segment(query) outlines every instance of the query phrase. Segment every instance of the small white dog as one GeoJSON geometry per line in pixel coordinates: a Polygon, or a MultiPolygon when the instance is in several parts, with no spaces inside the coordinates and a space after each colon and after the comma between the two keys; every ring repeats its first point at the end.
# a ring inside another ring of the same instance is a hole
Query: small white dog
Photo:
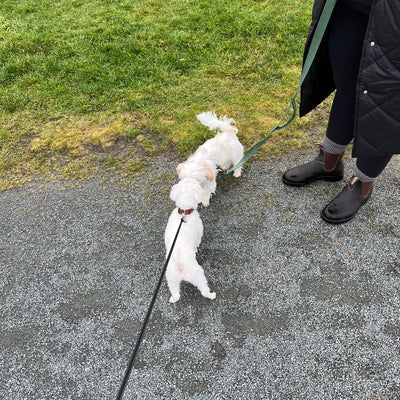
{"type": "Polygon", "coordinates": [[[178,164],[176,171],[180,179],[192,178],[198,181],[201,186],[203,190],[203,194],[202,205],[206,207],[208,206],[211,195],[215,193],[216,189],[216,177],[218,173],[216,165],[211,160],[203,159],[200,157],[195,156],[191,156],[188,160],[182,163],[178,164]]]}
{"type": "MultiPolygon", "coordinates": [[[[197,149],[193,156],[213,161],[221,169],[226,170],[238,163],[243,157],[244,153],[244,149],[237,136],[238,128],[231,124],[235,123],[235,120],[226,116],[217,117],[213,111],[210,111],[197,114],[197,119],[211,130],[217,130],[218,132],[215,137],[208,140],[197,149]]],[[[233,177],[240,177],[242,168],[240,167],[233,172],[233,177]]]]}
{"type": "Polygon", "coordinates": [[[171,188],[170,197],[175,203],[176,207],[172,212],[168,221],[165,232],[165,243],[167,254],[168,255],[180,223],[181,219],[184,218],[184,222],[182,225],[169,261],[166,272],[166,279],[171,295],[169,302],[174,303],[180,299],[180,285],[181,281],[187,281],[197,287],[203,296],[210,299],[215,299],[216,294],[210,291],[203,269],[198,263],[196,257],[196,253],[201,241],[203,233],[203,225],[197,207],[204,197],[204,191],[200,184],[196,179],[190,178],[186,178],[181,180],[171,188]]]}

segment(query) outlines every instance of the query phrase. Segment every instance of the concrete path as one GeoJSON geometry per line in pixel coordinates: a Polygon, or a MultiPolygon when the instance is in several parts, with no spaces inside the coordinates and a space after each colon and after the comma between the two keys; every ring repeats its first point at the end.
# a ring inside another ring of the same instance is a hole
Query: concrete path
{"type": "MultiPolygon", "coordinates": [[[[332,226],[320,220],[319,211],[342,187],[343,183],[316,183],[306,188],[288,188],[281,183],[280,176],[285,169],[309,158],[309,154],[284,160],[255,161],[246,166],[243,177],[219,176],[217,192],[208,208],[200,210],[205,230],[198,258],[218,299],[212,301],[205,299],[190,285],[184,285],[180,302],[170,306],[168,288],[163,284],[135,366],[123,399],[275,399],[280,400],[307,399],[400,400],[400,223],[399,210],[400,158],[395,157],[376,185],[371,201],[364,206],[355,220],[341,226],[332,226]]],[[[0,194],[0,399],[11,400],[115,399],[119,387],[164,261],[163,231],[173,206],[167,195],[174,180],[174,164],[167,160],[156,160],[149,173],[133,185],[127,186],[122,182],[99,179],[81,183],[79,188],[63,188],[62,184],[34,184],[0,194]]],[[[350,178],[352,160],[346,160],[346,178],[350,178]]]]}

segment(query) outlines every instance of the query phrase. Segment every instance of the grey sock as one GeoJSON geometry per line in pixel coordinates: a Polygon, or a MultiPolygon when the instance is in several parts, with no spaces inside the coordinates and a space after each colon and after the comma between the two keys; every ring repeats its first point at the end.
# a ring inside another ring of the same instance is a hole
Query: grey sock
{"type": "Polygon", "coordinates": [[[340,154],[344,153],[345,149],[346,149],[347,145],[341,145],[336,143],[331,140],[326,136],[325,136],[323,140],[322,147],[323,148],[325,152],[332,154],[340,154]]]}
{"type": "Polygon", "coordinates": [[[366,175],[361,171],[359,169],[356,164],[353,168],[353,175],[357,177],[363,182],[373,182],[378,178],[373,178],[366,175]]]}

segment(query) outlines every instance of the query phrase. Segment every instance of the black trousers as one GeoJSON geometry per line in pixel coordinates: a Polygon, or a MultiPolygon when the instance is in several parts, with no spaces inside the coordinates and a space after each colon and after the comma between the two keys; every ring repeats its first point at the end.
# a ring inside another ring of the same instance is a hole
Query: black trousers
{"type": "MultiPolygon", "coordinates": [[[[343,145],[348,145],[354,137],[355,107],[357,82],[364,39],[368,23],[368,16],[353,8],[345,1],[339,1],[336,6],[331,19],[327,35],[329,53],[333,75],[336,86],[336,90],[330,114],[326,135],[329,139],[338,144],[343,145]]],[[[357,158],[356,164],[359,170],[369,177],[374,178],[378,176],[385,168],[391,158],[391,155],[379,157],[369,158],[357,158]]]]}

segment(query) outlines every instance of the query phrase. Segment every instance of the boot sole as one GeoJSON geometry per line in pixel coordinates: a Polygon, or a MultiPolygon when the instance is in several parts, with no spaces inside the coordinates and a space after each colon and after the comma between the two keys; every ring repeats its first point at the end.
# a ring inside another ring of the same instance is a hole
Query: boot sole
{"type": "Polygon", "coordinates": [[[331,224],[340,224],[348,222],[353,219],[356,215],[358,211],[351,216],[346,218],[335,220],[337,219],[332,219],[328,217],[325,216],[323,212],[324,212],[325,208],[321,211],[320,215],[323,220],[331,224]]]}
{"type": "Polygon", "coordinates": [[[339,181],[343,179],[343,175],[339,176],[320,176],[312,178],[306,181],[298,182],[293,181],[289,181],[282,177],[282,182],[287,185],[289,186],[300,187],[305,186],[313,182],[320,180],[328,181],[333,182],[339,181]]]}

